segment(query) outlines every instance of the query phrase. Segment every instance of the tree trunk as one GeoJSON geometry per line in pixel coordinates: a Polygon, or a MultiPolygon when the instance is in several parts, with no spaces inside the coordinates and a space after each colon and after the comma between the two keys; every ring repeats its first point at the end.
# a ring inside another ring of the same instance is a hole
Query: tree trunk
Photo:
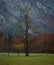
{"type": "Polygon", "coordinates": [[[28,41],[28,23],[26,21],[26,28],[25,37],[26,35],[25,42],[25,50],[26,56],[29,56],[29,52],[28,41]]]}
{"type": "Polygon", "coordinates": [[[19,55],[19,48],[18,50],[18,57],[19,55]]]}
{"type": "Polygon", "coordinates": [[[26,43],[25,50],[26,56],[29,56],[29,53],[28,42],[26,38],[26,43]]]}

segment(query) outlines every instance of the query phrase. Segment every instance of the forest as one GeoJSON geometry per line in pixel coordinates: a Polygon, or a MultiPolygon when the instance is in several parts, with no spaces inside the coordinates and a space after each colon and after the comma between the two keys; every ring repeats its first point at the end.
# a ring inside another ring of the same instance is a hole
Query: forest
{"type": "MultiPolygon", "coordinates": [[[[37,36],[33,35],[29,35],[28,40],[28,48],[30,53],[46,53],[46,52],[50,53],[54,53],[54,34],[47,33],[37,36]]],[[[15,36],[13,37],[12,35],[8,34],[7,36],[3,35],[2,31],[0,34],[0,52],[13,52],[17,53],[18,52],[22,53],[23,52],[24,54],[25,50],[25,38],[23,37],[17,36],[19,37],[15,36]]]]}

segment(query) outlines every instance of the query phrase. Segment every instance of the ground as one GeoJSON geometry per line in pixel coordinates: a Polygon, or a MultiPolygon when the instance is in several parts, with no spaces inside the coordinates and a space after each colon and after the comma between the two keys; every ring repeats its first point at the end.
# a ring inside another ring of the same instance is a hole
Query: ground
{"type": "Polygon", "coordinates": [[[10,53],[10,56],[7,55],[7,53],[0,53],[0,65],[54,65],[54,54],[47,54],[49,55],[45,54],[31,54],[29,55],[31,56],[27,57],[23,54],[20,54],[20,56],[17,55],[17,53],[10,53]],[[3,55],[3,56],[2,57],[2,55],[3,55]]]}

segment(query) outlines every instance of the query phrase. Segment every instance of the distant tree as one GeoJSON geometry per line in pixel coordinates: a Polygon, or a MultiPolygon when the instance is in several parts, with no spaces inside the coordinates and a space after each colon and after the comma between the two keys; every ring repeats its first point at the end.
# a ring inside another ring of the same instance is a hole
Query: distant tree
{"type": "Polygon", "coordinates": [[[14,43],[13,46],[13,48],[17,50],[18,54],[19,57],[19,51],[23,49],[24,49],[24,43],[14,43]]]}
{"type": "Polygon", "coordinates": [[[11,34],[8,34],[7,42],[8,48],[8,57],[9,55],[10,50],[11,52],[12,42],[12,38],[11,34]]]}
{"type": "Polygon", "coordinates": [[[48,55],[49,47],[49,39],[48,35],[43,34],[45,35],[43,35],[44,42],[43,43],[44,45],[43,49],[44,47],[44,53],[45,51],[46,55],[48,55]]]}
{"type": "Polygon", "coordinates": [[[3,43],[1,42],[3,42],[2,37],[3,39],[3,32],[1,32],[0,35],[0,51],[4,49],[1,48],[3,47],[3,43]]]}
{"type": "MultiPolygon", "coordinates": [[[[0,35],[0,52],[2,52],[5,51],[4,50],[4,41],[3,32],[1,32],[0,35]]],[[[2,57],[3,55],[3,53],[2,53],[2,57]]]]}
{"type": "Polygon", "coordinates": [[[44,44],[44,49],[48,57],[48,51],[49,49],[47,41],[45,41],[44,44]]]}

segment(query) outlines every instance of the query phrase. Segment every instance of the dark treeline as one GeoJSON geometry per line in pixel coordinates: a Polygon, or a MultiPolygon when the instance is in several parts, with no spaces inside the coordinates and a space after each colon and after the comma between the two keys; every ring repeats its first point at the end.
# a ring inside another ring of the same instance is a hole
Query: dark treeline
{"type": "MultiPolygon", "coordinates": [[[[43,36],[39,36],[37,37],[34,35],[29,35],[28,42],[29,46],[28,47],[29,52],[32,53],[54,53],[54,41],[53,38],[54,40],[53,36],[51,40],[51,38],[48,39],[50,40],[46,40],[49,38],[46,39],[42,37],[45,37],[47,35],[43,36]]],[[[6,35],[8,36],[3,35],[3,33],[0,33],[0,52],[9,52],[7,53],[12,52],[17,52],[17,53],[21,52],[21,53],[25,52],[25,41],[24,37],[14,37],[10,34],[6,35]]],[[[49,37],[51,36],[47,36],[49,37]]]]}

